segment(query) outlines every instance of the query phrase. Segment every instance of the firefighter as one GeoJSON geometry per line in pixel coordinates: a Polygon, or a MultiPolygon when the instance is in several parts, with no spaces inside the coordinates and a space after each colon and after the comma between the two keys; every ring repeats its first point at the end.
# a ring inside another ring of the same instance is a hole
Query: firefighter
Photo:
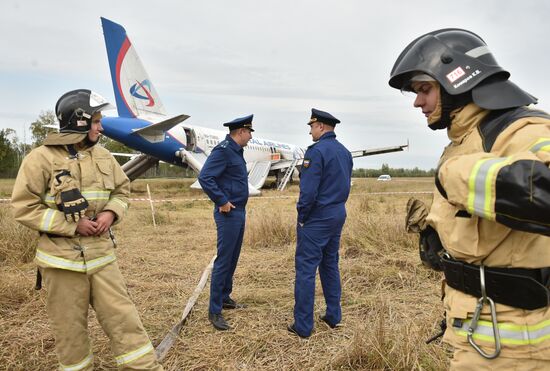
{"type": "MultiPolygon", "coordinates": [[[[482,38],[472,32],[461,29],[441,29],[418,37],[405,48],[394,64],[389,82],[392,88],[416,93],[414,107],[421,109],[431,130],[445,129],[451,142],[444,150],[437,167],[433,201],[425,220],[419,222],[421,257],[426,264],[445,273],[444,301],[447,327],[443,339],[455,348],[451,369],[461,370],[484,369],[550,369],[550,314],[548,290],[550,259],[550,117],[547,113],[529,108],[537,99],[510,81],[510,73],[500,66],[482,38]]],[[[411,201],[409,215],[423,215],[421,205],[411,201]]]]}
{"type": "Polygon", "coordinates": [[[109,338],[117,366],[124,370],[162,370],[156,359],[154,349],[141,322],[137,311],[129,296],[115,257],[115,241],[110,227],[121,221],[128,210],[129,180],[111,154],[97,143],[101,134],[101,110],[115,108],[91,90],[79,89],[64,94],[57,102],[55,111],[60,127],[59,133],[50,133],[43,145],[35,149],[24,159],[17,176],[12,195],[12,204],[15,220],[40,233],[35,259],[38,266],[37,289],[43,278],[47,292],[47,311],[55,338],[60,370],[93,370],[93,355],[88,332],[88,311],[90,306],[95,310],[98,321],[109,338]]]}

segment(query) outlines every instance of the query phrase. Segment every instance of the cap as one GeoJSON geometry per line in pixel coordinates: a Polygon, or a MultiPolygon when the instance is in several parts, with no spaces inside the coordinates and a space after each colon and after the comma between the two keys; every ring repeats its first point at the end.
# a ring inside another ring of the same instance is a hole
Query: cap
{"type": "Polygon", "coordinates": [[[249,129],[253,132],[255,131],[252,127],[253,114],[248,116],[237,118],[232,121],[224,123],[223,126],[229,127],[229,131],[234,130],[240,128],[245,128],[249,129]]]}
{"type": "Polygon", "coordinates": [[[335,126],[336,124],[340,123],[340,120],[339,120],[330,114],[330,113],[319,110],[312,108],[312,111],[310,120],[307,125],[309,125],[315,122],[321,122],[325,124],[327,124],[331,126],[335,126]]]}

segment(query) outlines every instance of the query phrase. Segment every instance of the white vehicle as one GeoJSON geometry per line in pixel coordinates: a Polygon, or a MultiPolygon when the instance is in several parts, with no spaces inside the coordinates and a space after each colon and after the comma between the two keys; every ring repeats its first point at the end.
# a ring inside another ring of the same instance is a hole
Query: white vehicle
{"type": "Polygon", "coordinates": [[[391,176],[386,174],[382,174],[384,175],[380,175],[377,179],[377,181],[391,181],[391,176]]]}

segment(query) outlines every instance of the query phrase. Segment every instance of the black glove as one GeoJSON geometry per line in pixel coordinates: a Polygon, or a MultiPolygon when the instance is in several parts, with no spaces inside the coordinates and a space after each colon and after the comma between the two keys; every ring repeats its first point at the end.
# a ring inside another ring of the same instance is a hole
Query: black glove
{"type": "Polygon", "coordinates": [[[66,220],[69,220],[69,215],[75,223],[83,216],[83,215],[89,205],[87,201],[77,188],[72,189],[67,191],[60,192],[61,203],[62,204],[58,205],[59,209],[64,212],[66,220]]]}
{"type": "Polygon", "coordinates": [[[442,266],[441,258],[439,253],[445,250],[438,235],[436,231],[432,227],[428,225],[427,228],[420,233],[419,244],[419,250],[420,258],[423,264],[428,267],[437,271],[442,271],[443,267],[442,266]]]}

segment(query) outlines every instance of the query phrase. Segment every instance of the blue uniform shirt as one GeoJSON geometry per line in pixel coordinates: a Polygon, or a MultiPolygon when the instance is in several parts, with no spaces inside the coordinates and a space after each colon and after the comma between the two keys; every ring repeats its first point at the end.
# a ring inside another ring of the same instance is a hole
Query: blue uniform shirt
{"type": "Polygon", "coordinates": [[[300,196],[297,204],[298,218],[298,223],[305,223],[310,217],[314,217],[326,210],[330,213],[332,207],[339,206],[343,207],[350,193],[352,168],[353,164],[351,153],[337,140],[335,132],[327,132],[320,137],[319,141],[308,147],[304,157],[300,178],[300,196]]]}
{"type": "Polygon", "coordinates": [[[199,175],[198,179],[202,188],[216,206],[221,206],[229,202],[238,207],[244,207],[248,199],[248,179],[246,165],[243,155],[243,149],[228,134],[224,141],[220,142],[212,151],[208,157],[199,175]]]}

